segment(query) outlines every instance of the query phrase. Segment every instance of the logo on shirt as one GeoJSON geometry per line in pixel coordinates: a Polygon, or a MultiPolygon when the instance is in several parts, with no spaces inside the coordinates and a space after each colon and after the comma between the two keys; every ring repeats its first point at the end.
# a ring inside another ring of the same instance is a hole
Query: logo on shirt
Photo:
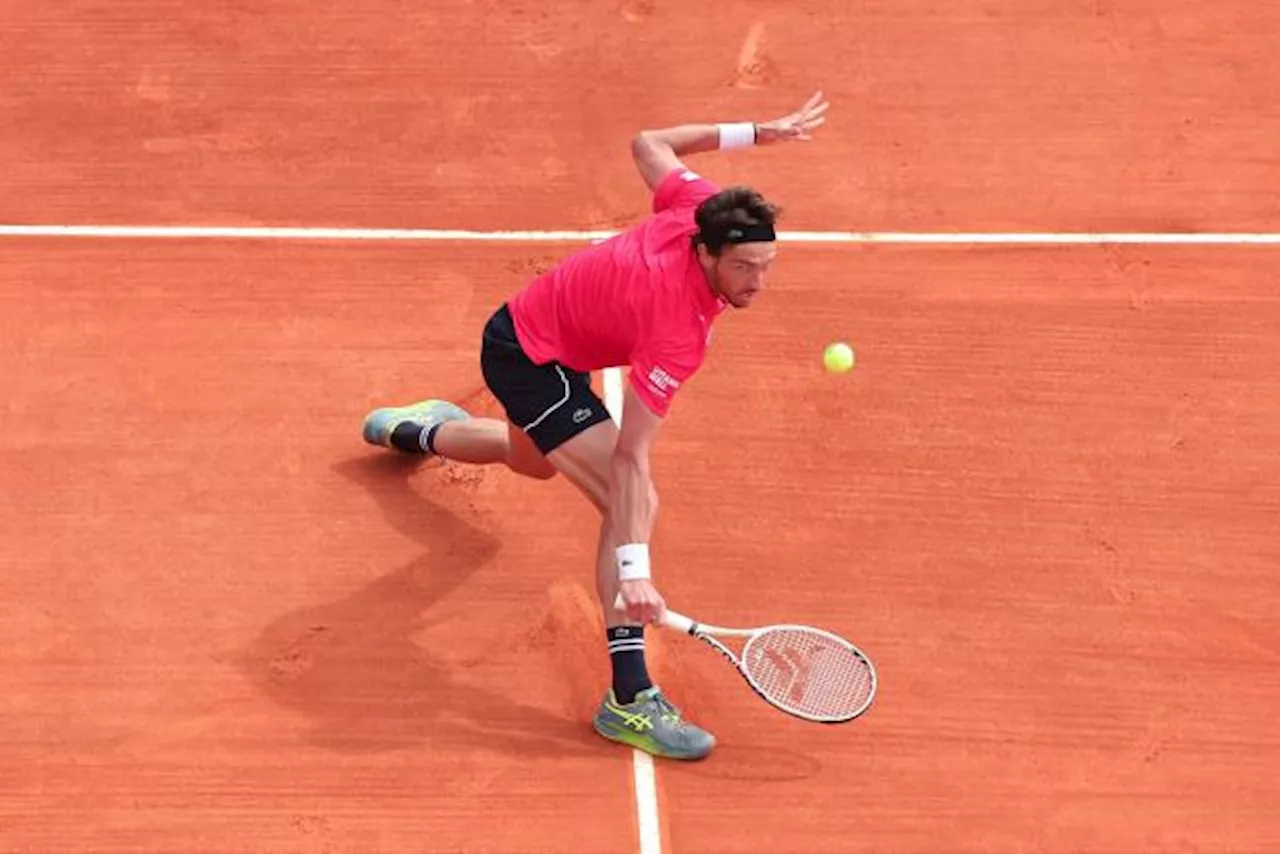
{"type": "Polygon", "coordinates": [[[688,183],[700,180],[701,176],[689,170],[685,170],[680,175],[681,180],[688,183]]]}
{"type": "Polygon", "coordinates": [[[663,368],[656,366],[650,370],[647,378],[651,386],[658,392],[666,396],[670,391],[674,391],[680,387],[680,382],[663,368]]]}

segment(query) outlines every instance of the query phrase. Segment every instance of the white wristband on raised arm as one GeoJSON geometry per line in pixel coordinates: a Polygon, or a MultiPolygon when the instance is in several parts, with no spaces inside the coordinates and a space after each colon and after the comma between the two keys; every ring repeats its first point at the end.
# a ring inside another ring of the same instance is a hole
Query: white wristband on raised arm
{"type": "Polygon", "coordinates": [[[750,122],[743,123],[724,123],[717,125],[719,133],[719,149],[724,150],[736,149],[751,146],[756,143],[756,131],[755,124],[750,122]]]}
{"type": "Polygon", "coordinates": [[[616,548],[619,581],[650,579],[650,569],[649,550],[647,544],[640,543],[636,544],[627,544],[616,548]]]}

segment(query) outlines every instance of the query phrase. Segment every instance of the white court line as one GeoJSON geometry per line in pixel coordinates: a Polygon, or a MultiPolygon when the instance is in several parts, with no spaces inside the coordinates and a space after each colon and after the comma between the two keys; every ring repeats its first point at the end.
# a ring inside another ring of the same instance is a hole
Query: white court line
{"type": "MultiPolygon", "coordinates": [[[[637,812],[639,854],[661,854],[661,830],[656,781],[656,770],[651,755],[633,748],[633,778],[637,812]]],[[[614,422],[621,425],[624,394],[622,369],[615,367],[602,370],[602,399],[614,422]]],[[[595,237],[594,243],[607,238],[595,237]]]]}
{"type": "MultiPolygon", "coordinates": [[[[661,831],[656,786],[656,774],[652,757],[643,751],[633,749],[633,771],[639,833],[639,854],[661,854],[661,831]]],[[[623,399],[623,381],[621,369],[608,367],[602,372],[603,382],[603,401],[616,423],[621,423],[623,399]]]]}
{"type": "MultiPolygon", "coordinates": [[[[0,225],[0,237],[98,237],[102,238],[357,241],[516,242],[552,243],[598,241],[614,236],[617,231],[563,230],[480,231],[451,229],[388,229],[299,227],[40,225],[0,225]]],[[[1169,245],[1280,245],[1280,232],[1235,233],[1047,232],[861,232],[839,231],[780,231],[779,242],[835,244],[1040,245],[1102,245],[1106,244],[1169,245]]]]}

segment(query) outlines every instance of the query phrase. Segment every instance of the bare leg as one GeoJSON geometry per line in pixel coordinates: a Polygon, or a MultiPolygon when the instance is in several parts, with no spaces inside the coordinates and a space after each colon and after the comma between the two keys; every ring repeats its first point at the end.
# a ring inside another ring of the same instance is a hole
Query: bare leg
{"type": "Polygon", "coordinates": [[[556,470],[537,448],[524,432],[504,421],[490,418],[472,418],[443,423],[436,432],[433,441],[433,447],[438,455],[454,461],[482,465],[503,463],[517,473],[542,480],[554,477],[556,470]]]}
{"type": "Polygon", "coordinates": [[[483,465],[505,462],[509,451],[507,423],[489,418],[472,418],[443,423],[435,433],[433,444],[435,450],[439,455],[454,461],[483,465]]]}
{"type": "Polygon", "coordinates": [[[625,615],[612,607],[617,593],[617,579],[613,556],[617,545],[610,536],[607,515],[609,485],[613,455],[619,428],[611,421],[602,422],[570,440],[552,453],[549,461],[523,431],[503,421],[489,418],[473,418],[443,423],[434,435],[434,448],[439,455],[454,461],[483,465],[503,463],[516,472],[541,479],[553,477],[559,469],[565,474],[601,514],[596,563],[596,587],[606,625],[612,627],[625,624],[625,615]]]}
{"type": "Polygon", "coordinates": [[[610,523],[607,516],[602,516],[598,543],[598,548],[596,564],[596,587],[607,629],[628,624],[625,614],[613,606],[619,591],[616,567],[614,557],[617,545],[609,534],[610,523]]]}
{"type": "Polygon", "coordinates": [[[578,435],[551,453],[551,461],[592,503],[601,514],[596,557],[596,589],[605,622],[609,628],[627,624],[625,614],[613,608],[618,589],[617,572],[614,560],[616,545],[609,533],[610,526],[608,517],[609,485],[612,475],[612,460],[619,430],[614,422],[606,421],[598,424],[578,435]]]}

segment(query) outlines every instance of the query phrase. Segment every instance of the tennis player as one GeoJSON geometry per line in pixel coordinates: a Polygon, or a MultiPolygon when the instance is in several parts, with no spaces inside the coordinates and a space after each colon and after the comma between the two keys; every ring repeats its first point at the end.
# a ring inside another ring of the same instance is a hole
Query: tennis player
{"type": "Polygon", "coordinates": [[[681,158],[692,153],[809,140],[830,106],[819,91],[794,113],[763,123],[693,124],[640,132],[630,143],[634,162],[653,196],[651,215],[607,241],[578,251],[521,289],[491,315],[482,333],[480,360],[485,382],[504,408],[508,421],[476,417],[441,399],[376,409],[365,418],[362,435],[369,444],[472,464],[503,464],[523,475],[546,480],[562,472],[601,512],[595,581],[606,624],[613,679],[593,722],[598,734],[665,758],[704,758],[716,744],[713,735],[686,720],[651,679],[645,663],[644,626],[660,619],[666,604],[653,583],[649,549],[658,503],[649,463],[654,444],[678,390],[690,380],[705,358],[713,322],[728,307],[749,307],[761,291],[775,251],[777,209],[756,191],[741,186],[722,190],[684,165],[681,158]],[[609,367],[629,367],[620,430],[590,384],[590,373],[609,367]],[[624,610],[614,608],[620,592],[624,610]]]}

